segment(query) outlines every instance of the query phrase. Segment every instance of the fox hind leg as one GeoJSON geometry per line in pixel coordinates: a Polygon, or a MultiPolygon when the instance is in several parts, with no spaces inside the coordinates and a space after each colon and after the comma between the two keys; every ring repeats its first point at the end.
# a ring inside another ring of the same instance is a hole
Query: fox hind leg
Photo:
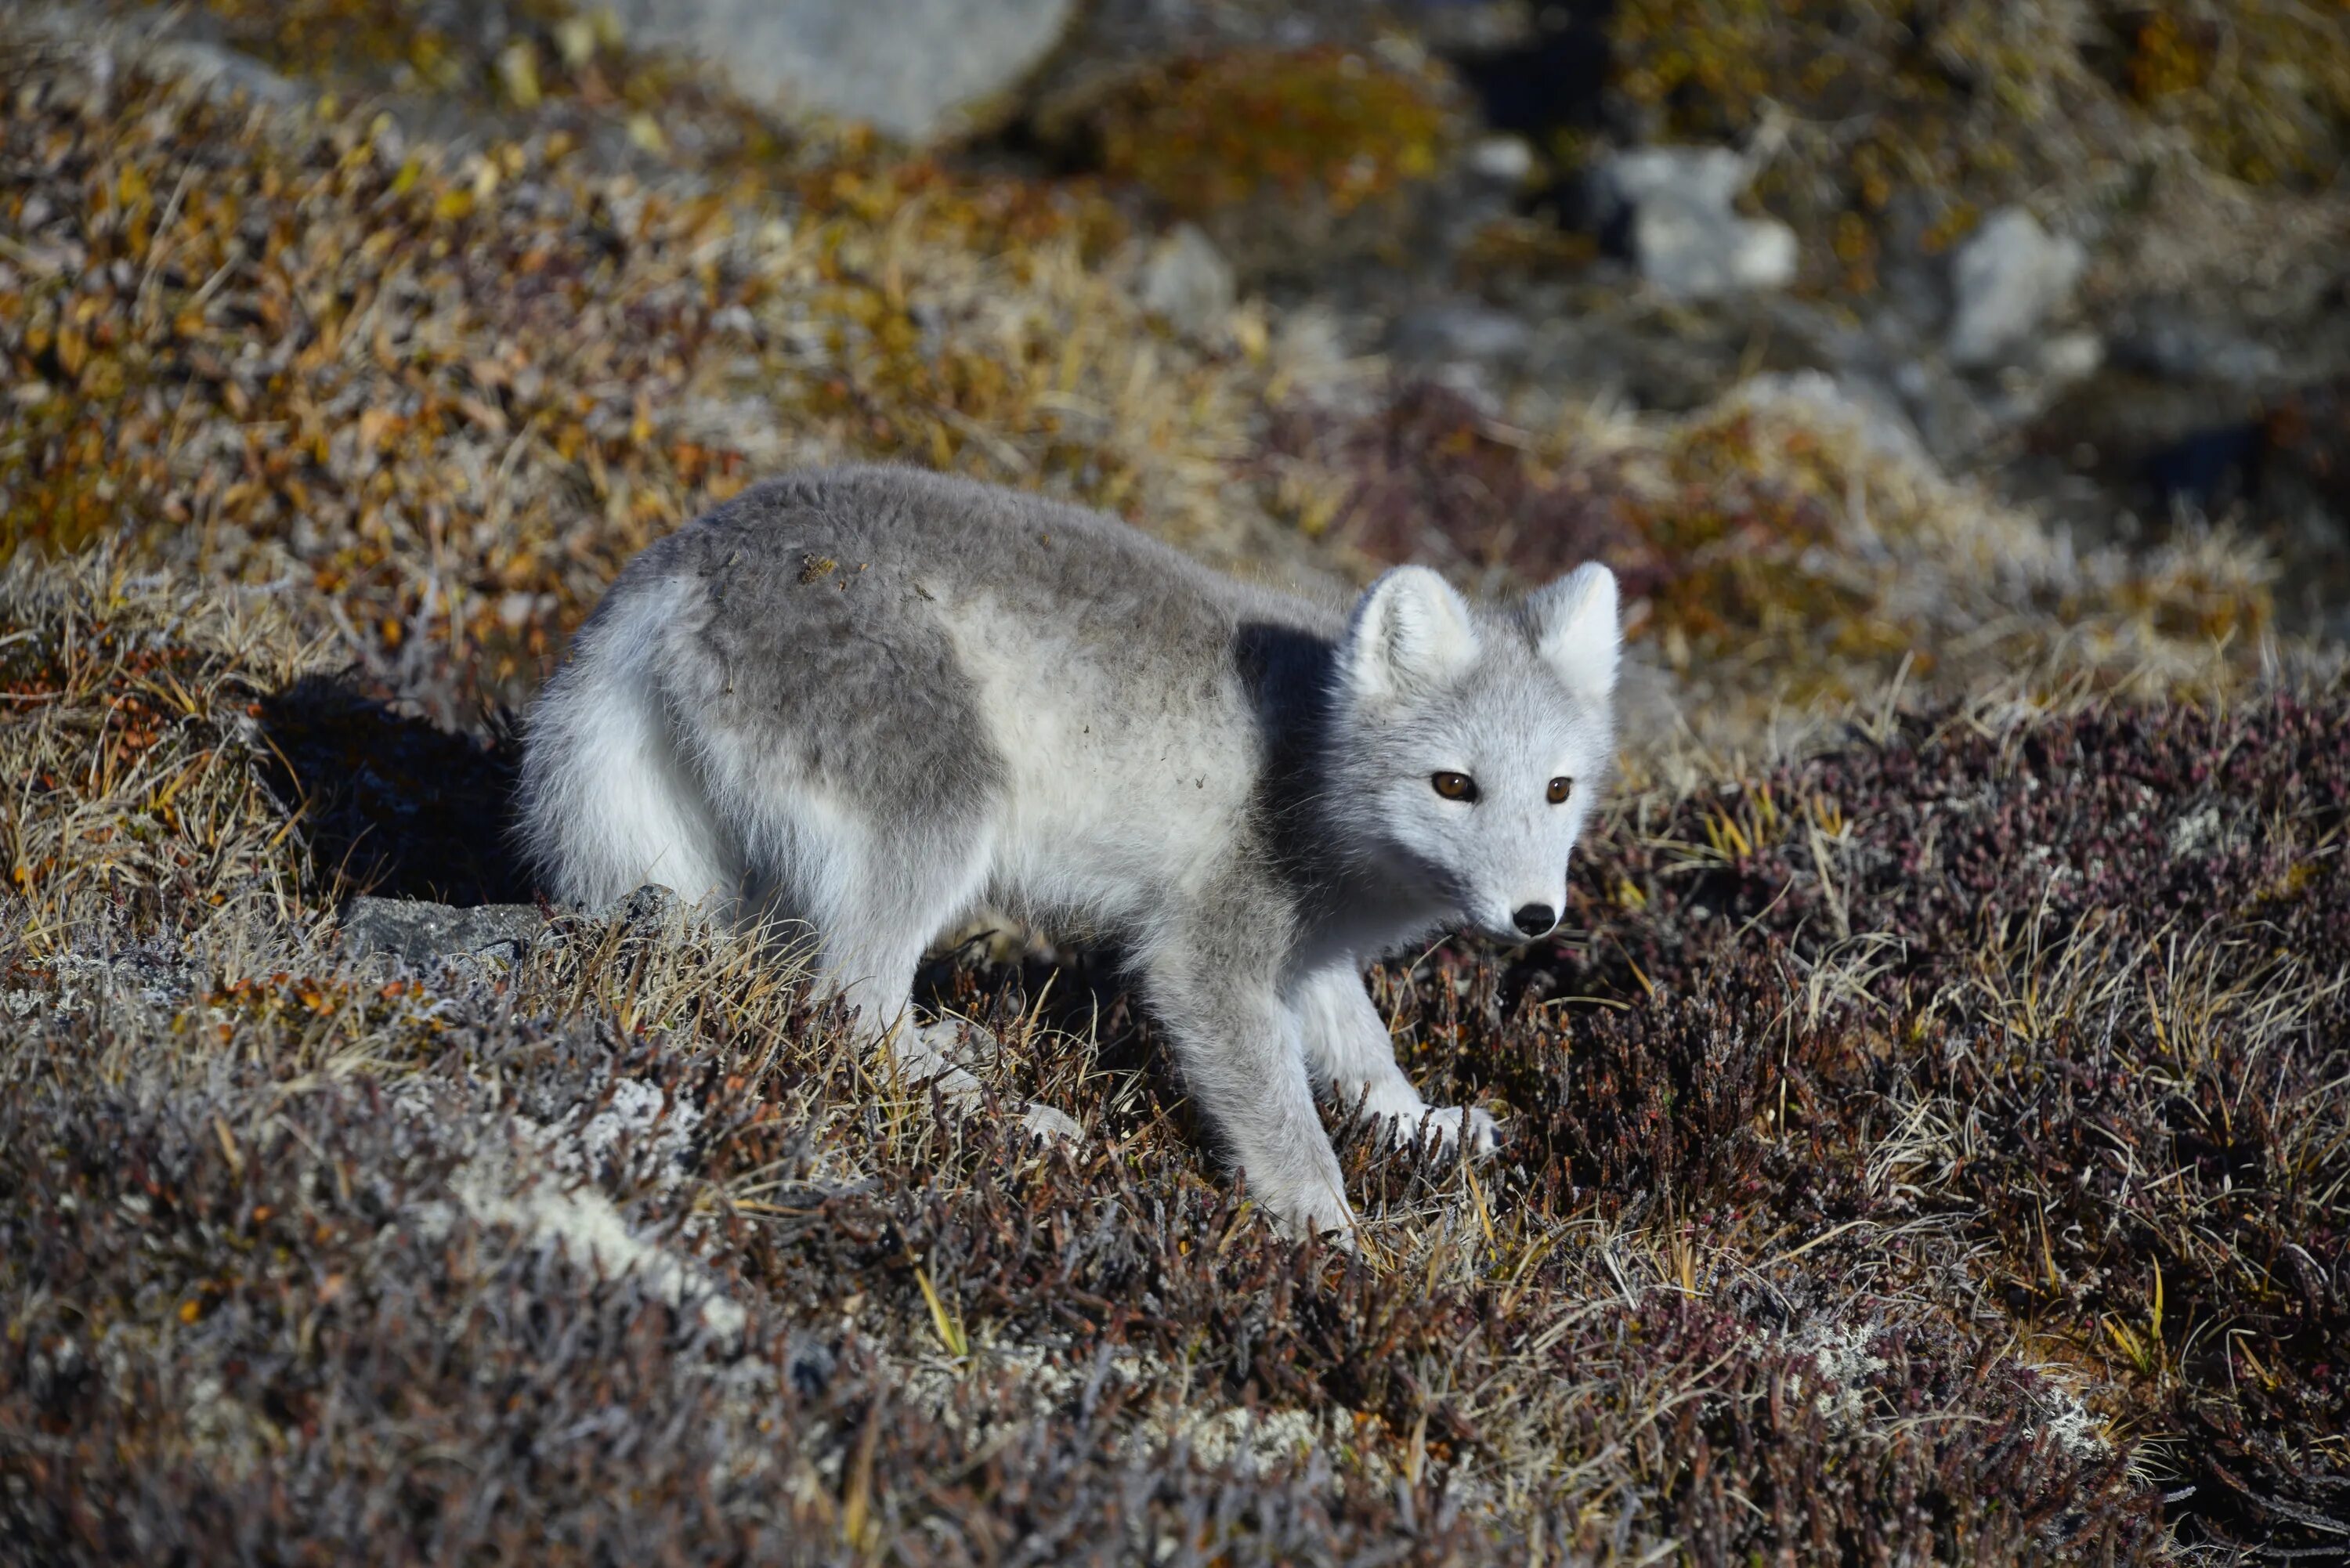
{"type": "Polygon", "coordinates": [[[953,1021],[918,1021],[910,1001],[914,976],[931,943],[978,901],[989,862],[985,835],[890,834],[837,811],[804,811],[782,831],[766,834],[767,852],[754,857],[754,869],[772,890],[764,901],[770,915],[813,929],[818,998],[840,1001],[856,1013],[859,1035],[888,1042],[894,1069],[909,1086],[935,1085],[951,1096],[973,1096],[981,1085],[967,1068],[985,1053],[964,1051],[953,1021]]]}
{"type": "MultiPolygon", "coordinates": [[[[920,853],[850,858],[847,875],[826,879],[827,895],[810,902],[807,919],[817,933],[818,995],[845,1002],[857,1014],[859,1033],[886,1041],[892,1070],[903,1086],[920,1091],[935,1090],[951,1102],[970,1103],[985,1088],[972,1068],[994,1064],[998,1044],[985,1031],[951,1018],[917,1019],[910,994],[916,971],[933,940],[957,924],[979,902],[990,863],[984,834],[970,836],[958,852],[942,838],[931,840],[920,853]]],[[[1053,1107],[1032,1102],[1021,1112],[1020,1124],[1033,1137],[1073,1142],[1083,1136],[1079,1123],[1053,1107]]]]}

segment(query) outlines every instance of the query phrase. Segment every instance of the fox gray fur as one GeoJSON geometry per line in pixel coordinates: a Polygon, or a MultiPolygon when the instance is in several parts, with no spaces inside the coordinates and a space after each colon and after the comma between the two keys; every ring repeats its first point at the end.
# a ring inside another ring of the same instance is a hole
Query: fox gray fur
{"type": "Polygon", "coordinates": [[[1119,935],[1194,1100],[1257,1199],[1294,1229],[1353,1234],[1353,1218],[1314,1094],[1412,1137],[1489,1152],[1496,1129],[1482,1111],[1429,1107],[1400,1069],[1362,975],[1367,962],[1460,924],[1513,941],[1546,934],[1565,905],[1568,855],[1613,760],[1612,699],[1620,647],[1615,578],[1594,564],[1503,607],[1471,604],[1425,567],[1388,571],[1349,609],[1218,575],[1106,514],[909,468],[855,468],[796,474],[754,487],[639,554],[613,584],[531,717],[522,774],[522,836],[554,894],[594,905],[651,881],[742,911],[806,921],[816,934],[820,983],[890,1046],[907,1079],[977,1086],[910,1012],[911,980],[929,945],[982,909],[1119,935]]]}

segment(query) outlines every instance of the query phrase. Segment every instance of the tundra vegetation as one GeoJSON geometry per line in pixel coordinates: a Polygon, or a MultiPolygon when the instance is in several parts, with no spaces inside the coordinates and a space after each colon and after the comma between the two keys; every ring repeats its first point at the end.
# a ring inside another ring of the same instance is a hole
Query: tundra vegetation
{"type": "MultiPolygon", "coordinates": [[[[1461,102],[1426,60],[1236,47],[1068,97],[1076,171],[898,151],[853,129],[781,120],[562,6],[215,0],[197,8],[255,74],[205,89],[126,12],[0,17],[0,1539],[17,1561],[1555,1562],[2225,1560],[2350,1551],[2350,706],[2334,650],[2277,628],[2271,558],[2224,528],[2088,549],[1822,400],[1737,391],[1678,416],[1582,404],[1521,426],[1457,388],[1394,379],[1337,340],[1313,305],[1247,294],[1212,334],[1180,331],[1137,303],[1154,223],[1263,197],[1344,223],[1409,206],[1461,133],[1461,102]],[[1482,1105],[1505,1126],[1492,1163],[1426,1162],[1341,1135],[1361,1254],[1279,1239],[1213,1160],[1110,951],[983,932],[931,966],[932,992],[1001,1040],[992,1093],[1066,1110],[1084,1137],[1040,1143],[1005,1115],[950,1116],[886,1077],[775,950],[654,898],[546,916],[491,952],[407,961],[342,939],[354,895],[529,904],[503,836],[518,712],[613,570],[641,545],[772,469],[848,458],[920,462],[1109,508],[1226,567],[1346,581],[1414,558],[1494,593],[1604,557],[1634,607],[1623,777],[1579,856],[1562,940],[1513,952],[1451,940],[1373,976],[1404,1063],[1432,1102],[1482,1105]]],[[[2314,6],[2165,7],[2051,47],[2026,25],[2055,8],[1984,6],[1929,59],[1903,57],[1835,5],[1640,0],[1614,8],[1617,91],[1693,133],[1747,129],[1765,99],[1833,109],[1848,71],[1949,142],[1836,148],[1787,209],[1859,288],[1877,241],[1871,169],[2024,178],[1955,76],[2007,70],[2024,110],[2139,114],[2255,184],[2330,179],[2350,76],[2314,6]]]]}

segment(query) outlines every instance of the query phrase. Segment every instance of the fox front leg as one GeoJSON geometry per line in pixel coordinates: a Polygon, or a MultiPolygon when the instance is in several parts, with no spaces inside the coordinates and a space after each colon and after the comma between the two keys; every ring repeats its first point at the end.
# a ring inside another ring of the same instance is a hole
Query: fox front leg
{"type": "Polygon", "coordinates": [[[1474,1107],[1430,1107],[1395,1060],[1392,1038],[1353,965],[1339,963],[1309,975],[1295,989],[1293,1007],[1306,1063],[1315,1083],[1347,1111],[1385,1125],[1399,1141],[1415,1141],[1432,1134],[1439,1152],[1449,1152],[1465,1137],[1468,1156],[1481,1158],[1492,1153],[1497,1142],[1497,1127],[1492,1116],[1474,1107]]]}
{"type": "Polygon", "coordinates": [[[1353,1247],[1357,1221],[1346,1199],[1336,1156],[1316,1110],[1295,1016],[1282,1002],[1263,951],[1243,940],[1221,940],[1215,928],[1195,926],[1166,934],[1142,957],[1147,1001],[1166,1030],[1185,1085],[1232,1164],[1245,1172],[1250,1190],[1284,1229],[1305,1236],[1336,1231],[1341,1245],[1353,1247]]]}

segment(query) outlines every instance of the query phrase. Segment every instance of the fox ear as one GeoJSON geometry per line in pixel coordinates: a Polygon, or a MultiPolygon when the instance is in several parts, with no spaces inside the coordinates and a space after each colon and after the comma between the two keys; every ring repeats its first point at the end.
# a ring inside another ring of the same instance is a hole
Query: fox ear
{"type": "Polygon", "coordinates": [[[1572,691],[1605,700],[1615,687],[1622,641],[1617,579],[1606,565],[1591,563],[1531,594],[1526,602],[1536,649],[1572,691]]]}
{"type": "Polygon", "coordinates": [[[1340,650],[1341,668],[1348,689],[1357,695],[1381,697],[1440,684],[1462,670],[1478,654],[1478,639],[1467,602],[1439,575],[1427,567],[1406,566],[1385,572],[1364,594],[1355,610],[1340,650]]]}

